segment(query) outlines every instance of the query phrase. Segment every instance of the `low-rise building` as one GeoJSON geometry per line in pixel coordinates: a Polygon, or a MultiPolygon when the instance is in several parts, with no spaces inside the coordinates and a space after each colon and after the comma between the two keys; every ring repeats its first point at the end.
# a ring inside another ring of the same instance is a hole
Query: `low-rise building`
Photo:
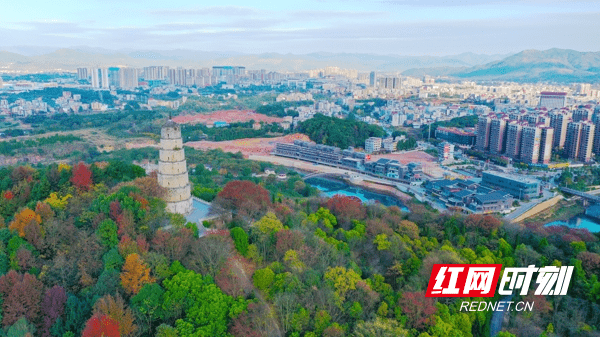
{"type": "Polygon", "coordinates": [[[510,193],[514,198],[524,199],[537,198],[540,194],[540,184],[539,180],[516,175],[512,175],[496,172],[483,172],[482,181],[482,185],[485,186],[494,188],[503,189],[510,193]]]}
{"type": "Polygon", "coordinates": [[[380,151],[382,146],[382,138],[376,137],[369,137],[365,142],[365,151],[370,154],[373,153],[380,151]]]}

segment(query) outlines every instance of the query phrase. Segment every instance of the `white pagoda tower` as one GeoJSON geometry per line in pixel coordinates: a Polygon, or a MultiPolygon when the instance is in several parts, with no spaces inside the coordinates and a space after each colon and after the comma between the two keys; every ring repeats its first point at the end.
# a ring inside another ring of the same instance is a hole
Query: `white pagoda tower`
{"type": "Polygon", "coordinates": [[[189,214],[192,210],[192,202],[190,186],[183,145],[181,134],[181,127],[170,118],[162,127],[161,134],[158,173],[158,181],[159,185],[167,189],[167,195],[164,197],[167,204],[167,211],[184,215],[189,214]]]}

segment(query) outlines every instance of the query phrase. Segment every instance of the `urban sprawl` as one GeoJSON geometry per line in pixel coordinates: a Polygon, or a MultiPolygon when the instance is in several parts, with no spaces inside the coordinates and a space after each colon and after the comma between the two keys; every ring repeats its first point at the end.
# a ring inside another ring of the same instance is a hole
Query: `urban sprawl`
{"type": "MultiPolygon", "coordinates": [[[[393,186],[439,208],[454,207],[467,213],[522,212],[554,195],[549,190],[557,187],[553,180],[542,182],[539,175],[521,175],[515,167],[545,169],[553,177],[566,167],[594,164],[600,153],[600,93],[598,87],[584,83],[569,85],[504,83],[480,83],[429,77],[418,78],[403,76],[396,73],[366,73],[334,67],[295,73],[285,73],[262,70],[249,70],[241,66],[217,66],[199,69],[170,68],[165,66],[153,66],[144,68],[118,67],[78,68],[76,72],[47,81],[28,81],[10,78],[16,74],[6,74],[4,81],[0,78],[0,114],[17,119],[35,115],[107,113],[124,110],[132,101],[147,111],[159,107],[178,109],[192,96],[221,95],[223,100],[237,100],[237,92],[256,87],[278,89],[275,102],[306,102],[293,107],[297,114],[294,118],[286,116],[282,126],[287,130],[320,114],[331,117],[354,119],[383,127],[388,134],[384,137],[369,137],[362,148],[341,148],[300,140],[276,143],[272,155],[347,170],[347,178],[362,180],[374,179],[380,183],[393,186]],[[393,158],[386,158],[385,154],[399,153],[398,143],[407,141],[407,134],[392,135],[394,130],[426,130],[426,136],[419,142],[416,150],[435,150],[438,157],[435,174],[418,161],[403,163],[393,158]],[[52,98],[54,104],[43,98],[9,100],[7,95],[55,87],[63,88],[62,95],[52,98]],[[83,102],[81,95],[71,93],[68,88],[108,93],[117,99],[83,102]],[[475,115],[476,125],[469,127],[431,126],[441,122],[475,115]],[[207,93],[204,88],[219,88],[222,93],[207,93]],[[354,115],[356,107],[369,113],[354,115]]],[[[210,126],[228,127],[225,121],[214,121],[210,126]]]]}

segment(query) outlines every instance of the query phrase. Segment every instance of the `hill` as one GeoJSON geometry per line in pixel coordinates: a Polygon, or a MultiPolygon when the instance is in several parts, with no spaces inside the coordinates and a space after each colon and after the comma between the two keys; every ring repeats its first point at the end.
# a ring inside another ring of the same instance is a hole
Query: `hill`
{"type": "Polygon", "coordinates": [[[600,52],[583,52],[557,48],[542,51],[536,50],[526,50],[499,60],[468,68],[458,68],[446,67],[411,69],[407,70],[402,74],[415,76],[427,74],[433,76],[450,76],[460,78],[478,80],[502,80],[522,82],[538,82],[542,81],[557,82],[594,82],[600,80],[600,52]]]}
{"type": "Polygon", "coordinates": [[[106,66],[118,65],[140,67],[155,65],[162,65],[174,67],[209,67],[215,65],[236,65],[245,66],[249,69],[262,69],[282,71],[300,71],[331,66],[355,69],[362,71],[401,71],[412,68],[441,67],[470,67],[501,59],[506,55],[484,55],[469,53],[446,56],[418,56],[380,55],[364,53],[330,53],[290,54],[269,53],[255,54],[245,54],[228,51],[213,52],[190,50],[113,50],[78,46],[72,48],[49,51],[46,49],[7,47],[0,51],[0,62],[10,63],[9,70],[36,71],[46,71],[67,70],[74,71],[77,67],[106,66]],[[44,49],[46,53],[39,53],[44,49]]]}
{"type": "Polygon", "coordinates": [[[527,50],[511,56],[499,61],[489,63],[482,66],[477,66],[457,74],[455,76],[466,78],[480,78],[507,79],[519,81],[554,81],[558,82],[573,81],[595,81],[600,79],[600,52],[580,52],[572,50],[558,49],[550,49],[545,51],[531,50],[527,50]]]}

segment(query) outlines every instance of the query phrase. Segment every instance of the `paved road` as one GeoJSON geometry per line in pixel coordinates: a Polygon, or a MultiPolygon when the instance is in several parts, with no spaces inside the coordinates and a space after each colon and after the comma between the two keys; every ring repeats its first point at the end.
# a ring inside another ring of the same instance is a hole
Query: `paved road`
{"type": "Polygon", "coordinates": [[[521,215],[532,208],[536,205],[549,199],[555,195],[551,192],[547,190],[543,190],[543,197],[538,199],[535,199],[529,202],[525,203],[521,202],[521,206],[518,208],[513,212],[505,216],[505,219],[510,220],[514,219],[521,215]]]}
{"type": "MultiPolygon", "coordinates": [[[[492,315],[490,326],[490,335],[491,337],[495,337],[501,330],[504,319],[505,313],[507,311],[494,311],[492,315]]],[[[506,296],[500,299],[500,301],[512,301],[513,295],[509,295],[511,296],[506,296]]]]}

